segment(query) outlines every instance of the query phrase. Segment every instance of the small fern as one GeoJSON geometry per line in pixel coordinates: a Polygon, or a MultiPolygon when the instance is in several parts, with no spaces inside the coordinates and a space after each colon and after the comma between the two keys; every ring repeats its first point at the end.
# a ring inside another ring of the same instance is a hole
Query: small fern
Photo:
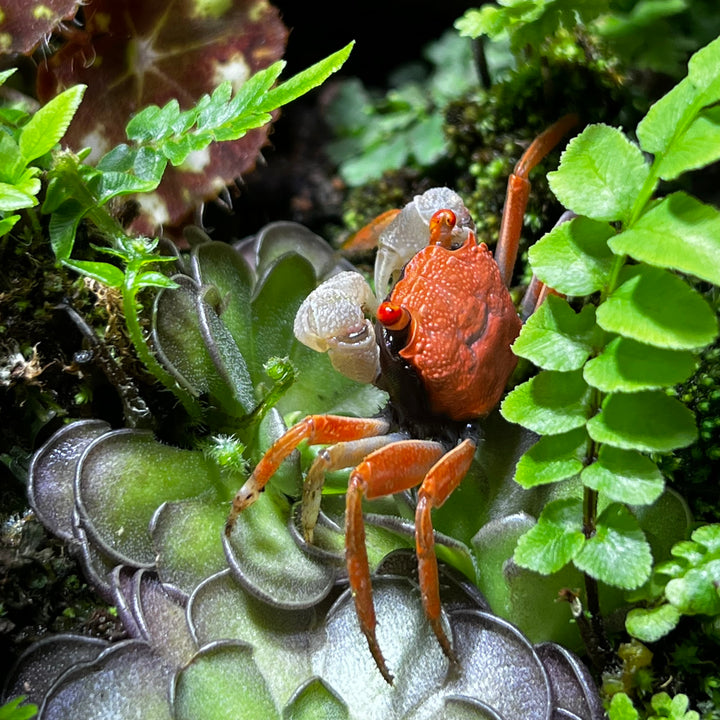
{"type": "Polygon", "coordinates": [[[557,171],[549,174],[550,185],[558,200],[578,216],[547,234],[530,250],[530,263],[539,279],[573,301],[551,296],[525,326],[513,349],[541,369],[535,377],[514,389],[502,404],[503,416],[543,436],[519,461],[515,478],[524,488],[581,477],[583,498],[552,501],[544,509],[535,526],[520,539],[513,558],[520,565],[548,575],[571,562],[590,579],[630,591],[649,579],[653,564],[649,546],[629,506],[652,504],[664,490],[664,479],[652,456],[692,444],[697,436],[693,413],[673,395],[673,388],[694,373],[697,353],[718,336],[717,316],[701,294],[680,276],[684,272],[712,284],[720,285],[720,211],[681,191],[656,198],[660,182],[673,180],[720,158],[720,117],[719,38],[690,58],[687,78],[652,106],[637,128],[638,146],[620,130],[604,125],[591,125],[569,143],[557,171]]]}

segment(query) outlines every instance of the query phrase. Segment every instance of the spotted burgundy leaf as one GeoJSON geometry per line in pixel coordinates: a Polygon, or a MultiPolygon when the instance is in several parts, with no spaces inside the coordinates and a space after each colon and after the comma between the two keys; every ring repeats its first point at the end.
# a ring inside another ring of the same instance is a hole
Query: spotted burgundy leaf
{"type": "MultiPolygon", "coordinates": [[[[64,141],[73,149],[92,148],[90,161],[99,159],[104,153],[125,140],[125,127],[131,115],[151,104],[162,106],[174,97],[187,110],[204,94],[209,93],[221,82],[229,79],[236,90],[247,78],[281,58],[288,35],[276,9],[265,0],[175,0],[151,4],[142,0],[92,0],[84,7],[85,31],[77,32],[42,66],[38,79],[38,95],[45,101],[65,88],[81,82],[87,85],[84,100],[64,141]]],[[[238,141],[220,143],[190,155],[182,166],[169,167],[157,192],[139,197],[143,213],[136,229],[148,231],[160,225],[175,226],[199,204],[215,196],[226,185],[253,168],[267,136],[268,127],[253,130],[238,141]]]]}
{"type": "Polygon", "coordinates": [[[5,0],[0,8],[0,53],[15,53],[30,54],[59,24],[63,20],[68,20],[74,17],[80,4],[79,0],[5,0]]]}

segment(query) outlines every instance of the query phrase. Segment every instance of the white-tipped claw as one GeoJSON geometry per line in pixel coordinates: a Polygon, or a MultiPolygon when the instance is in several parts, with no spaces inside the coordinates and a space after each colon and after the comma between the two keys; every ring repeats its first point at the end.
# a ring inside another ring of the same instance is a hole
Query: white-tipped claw
{"type": "Polygon", "coordinates": [[[349,378],[366,383],[373,382],[379,373],[379,351],[372,322],[365,317],[365,313],[374,314],[377,303],[369,285],[358,272],[341,272],[322,283],[304,300],[296,315],[294,326],[294,334],[300,342],[319,352],[327,352],[334,367],[349,378]]]}

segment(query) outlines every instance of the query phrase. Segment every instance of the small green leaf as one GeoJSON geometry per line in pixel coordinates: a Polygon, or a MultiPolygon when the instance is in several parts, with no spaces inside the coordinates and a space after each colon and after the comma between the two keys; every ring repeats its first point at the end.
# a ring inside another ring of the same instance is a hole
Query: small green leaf
{"type": "Polygon", "coordinates": [[[74,243],[77,228],[87,209],[75,200],[67,200],[52,213],[49,224],[49,234],[52,248],[57,260],[64,261],[70,257],[74,243]]]}
{"type": "Polygon", "coordinates": [[[601,411],[587,422],[587,428],[590,435],[596,442],[605,443],[621,449],[633,449],[645,452],[667,452],[691,444],[698,437],[693,413],[678,400],[660,391],[647,391],[631,394],[611,394],[604,400],[601,411]]]}
{"type": "Polygon", "coordinates": [[[323,83],[329,76],[341,68],[347,59],[354,45],[354,40],[340,50],[297,74],[276,87],[265,94],[257,109],[262,112],[268,112],[285,105],[323,83]]]}
{"type": "Polygon", "coordinates": [[[535,486],[559,481],[570,478],[580,473],[583,467],[583,460],[587,447],[588,437],[584,428],[580,428],[561,434],[541,437],[520,459],[517,464],[515,474],[515,481],[526,489],[535,486]]]}
{"type": "Polygon", "coordinates": [[[19,140],[19,146],[24,159],[28,163],[50,151],[60,140],[64,135],[82,99],[86,85],[76,85],[62,92],[37,111],[23,128],[19,140]]]}
{"type": "Polygon", "coordinates": [[[614,256],[608,245],[608,240],[615,235],[615,230],[609,223],[596,221],[583,217],[576,217],[569,221],[558,225],[529,249],[528,256],[534,272],[541,281],[558,291],[570,295],[587,295],[600,290],[607,284],[614,256]]]}
{"type": "Polygon", "coordinates": [[[720,559],[715,559],[708,562],[703,562],[699,567],[691,568],[681,577],[670,580],[666,586],[665,591],[666,599],[683,614],[688,615],[702,614],[713,616],[720,614],[720,559]]]}
{"type": "Polygon", "coordinates": [[[629,634],[644,642],[655,642],[666,635],[675,628],[679,621],[681,616],[680,612],[672,604],[663,604],[649,609],[641,608],[636,608],[629,611],[625,621],[626,628],[629,634]]]}
{"type": "Polygon", "coordinates": [[[720,286],[720,211],[682,192],[678,192],[667,196],[642,215],[631,228],[615,236],[609,243],[615,253],[629,255],[635,259],[657,266],[686,272],[720,286]]]}
{"type": "Polygon", "coordinates": [[[582,530],[582,504],[580,500],[569,498],[549,502],[543,510],[536,525],[519,538],[513,558],[517,564],[543,574],[550,574],[559,570],[572,560],[581,552],[586,540],[582,530]]]}
{"type": "Polygon", "coordinates": [[[179,287],[172,279],[162,273],[154,271],[149,271],[141,274],[136,278],[135,285],[137,288],[148,287],[153,287],[175,289],[179,287]]]}
{"type": "Polygon", "coordinates": [[[3,85],[7,79],[15,73],[17,69],[12,67],[11,69],[0,71],[0,85],[3,85]]]}
{"type": "Polygon", "coordinates": [[[514,353],[529,360],[539,367],[549,370],[564,371],[576,370],[581,368],[593,350],[593,345],[598,341],[596,329],[594,307],[589,305],[576,314],[567,301],[554,295],[549,295],[543,304],[526,322],[518,338],[512,347],[514,353]]]}
{"type": "Polygon", "coordinates": [[[629,141],[619,129],[599,124],[587,126],[581,134],[570,141],[562,156],[558,170],[548,174],[548,181],[553,192],[563,205],[579,215],[585,215],[595,220],[614,221],[629,219],[635,201],[649,175],[649,168],[639,148],[629,141]]]}
{"type": "Polygon", "coordinates": [[[662,474],[654,463],[647,457],[633,450],[624,450],[604,444],[600,449],[597,461],[583,470],[581,476],[584,485],[604,494],[612,500],[632,505],[649,505],[656,501],[664,489],[664,480],[662,474]]]}
{"type": "Polygon", "coordinates": [[[617,392],[632,392],[672,386],[685,381],[692,375],[697,364],[694,353],[684,350],[670,350],[645,344],[623,337],[617,337],[608,344],[600,355],[590,360],[584,367],[584,379],[592,386],[606,393],[617,392]]]}
{"type": "Polygon", "coordinates": [[[668,181],[675,179],[686,171],[704,167],[716,161],[720,156],[720,108],[714,106],[701,111],[684,132],[677,139],[668,153],[660,156],[660,160],[657,172],[662,179],[668,181]]]}
{"type": "Polygon", "coordinates": [[[564,433],[584,425],[590,413],[590,389],[584,381],[580,370],[571,372],[556,372],[543,370],[537,376],[515,388],[507,395],[501,406],[502,415],[508,420],[519,424],[540,434],[557,434],[564,433]]]}
{"type": "Polygon", "coordinates": [[[584,544],[573,560],[577,568],[591,576],[611,586],[629,590],[639,587],[648,579],[652,568],[652,555],[649,544],[636,519],[624,505],[615,503],[608,506],[598,517],[595,532],[584,544]]]}
{"type": "Polygon", "coordinates": [[[124,283],[124,273],[117,267],[108,263],[92,261],[68,260],[63,261],[65,265],[75,270],[84,275],[100,282],[110,287],[121,288],[124,283]]]}
{"type": "Polygon", "coordinates": [[[0,212],[10,212],[21,209],[31,207],[38,204],[35,194],[40,189],[39,180],[37,190],[33,193],[29,193],[15,186],[7,183],[0,183],[0,212]]]}
{"type": "Polygon", "coordinates": [[[680,278],[665,270],[648,266],[631,266],[625,268],[621,276],[622,284],[598,307],[596,315],[598,324],[604,329],[650,345],[673,349],[694,349],[703,347],[713,341],[718,331],[716,315],[703,297],[680,278]]]}
{"type": "Polygon", "coordinates": [[[12,215],[7,217],[0,219],[0,237],[2,237],[8,233],[20,219],[20,215],[12,215]]]}
{"type": "Polygon", "coordinates": [[[634,707],[632,701],[627,694],[621,692],[613,695],[610,705],[609,712],[609,718],[612,720],[638,720],[640,716],[634,707]]]}
{"type": "Polygon", "coordinates": [[[711,524],[702,526],[693,531],[691,536],[692,541],[702,546],[712,553],[716,553],[720,552],[720,524],[711,524]]]}

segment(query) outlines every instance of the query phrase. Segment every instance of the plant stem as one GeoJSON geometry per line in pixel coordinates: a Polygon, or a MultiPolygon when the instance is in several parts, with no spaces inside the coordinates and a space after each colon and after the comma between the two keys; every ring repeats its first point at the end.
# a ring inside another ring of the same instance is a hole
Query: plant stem
{"type": "Polygon", "coordinates": [[[122,291],[125,320],[129,336],[140,359],[157,380],[174,393],[190,416],[195,419],[200,418],[201,410],[195,398],[175,380],[173,376],[160,364],[147,342],[140,323],[136,302],[137,291],[135,285],[136,272],[128,266],[122,291]]]}

